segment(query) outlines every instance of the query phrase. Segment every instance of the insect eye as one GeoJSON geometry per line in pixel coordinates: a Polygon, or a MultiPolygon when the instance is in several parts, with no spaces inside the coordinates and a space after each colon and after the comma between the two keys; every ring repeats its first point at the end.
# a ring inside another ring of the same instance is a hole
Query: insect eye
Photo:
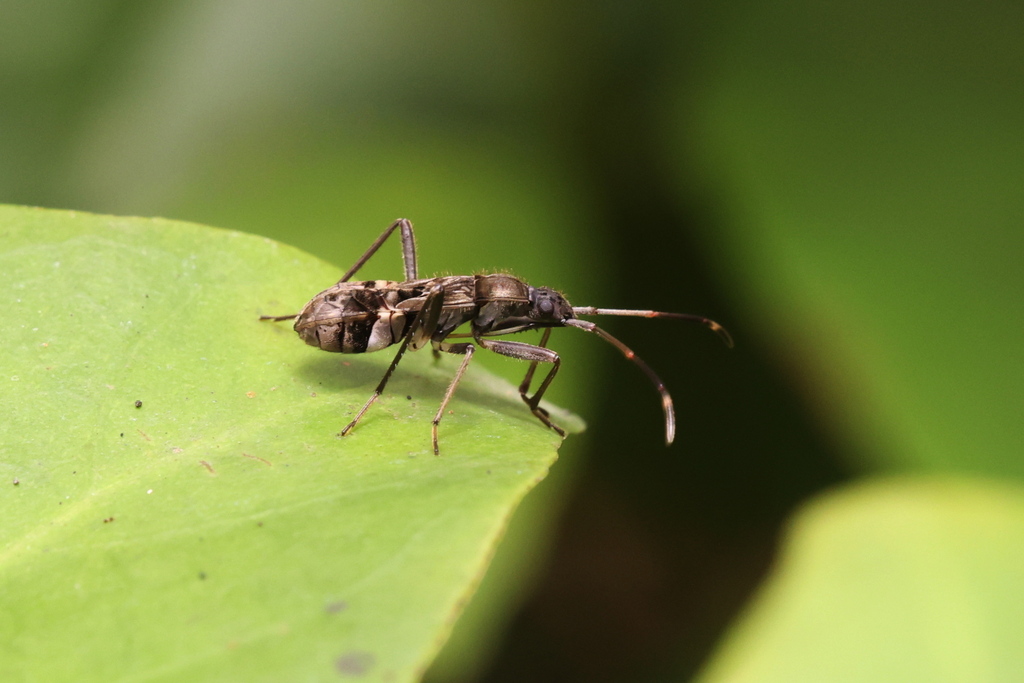
{"type": "Polygon", "coordinates": [[[546,315],[551,315],[554,310],[554,305],[552,301],[548,299],[543,299],[538,302],[538,308],[541,314],[546,315]]]}

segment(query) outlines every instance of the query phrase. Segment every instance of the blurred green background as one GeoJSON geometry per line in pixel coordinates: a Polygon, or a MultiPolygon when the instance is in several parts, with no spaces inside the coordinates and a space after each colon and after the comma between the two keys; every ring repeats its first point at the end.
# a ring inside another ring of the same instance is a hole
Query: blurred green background
{"type": "MultiPolygon", "coordinates": [[[[2,0],[0,12],[0,202],[120,214],[159,215],[268,235],[346,267],[399,215],[416,222],[423,275],[504,270],[564,292],[575,305],[650,308],[710,315],[729,327],[738,343],[731,353],[705,330],[670,321],[608,320],[602,323],[655,367],[673,393],[680,419],[677,443],[665,450],[657,396],[640,373],[597,339],[566,329],[551,340],[566,362],[548,397],[584,416],[590,430],[567,441],[553,475],[527,500],[481,594],[428,678],[433,681],[682,681],[698,671],[770,569],[783,520],[814,493],[854,478],[892,474],[947,474],[1016,481],[1022,477],[1024,178],[1024,9],[1020,4],[913,3],[495,2],[158,0],[154,2],[2,0]]],[[[368,277],[399,277],[398,245],[388,245],[363,272],[368,277]]],[[[476,357],[516,383],[524,369],[511,360],[476,357]]]]}

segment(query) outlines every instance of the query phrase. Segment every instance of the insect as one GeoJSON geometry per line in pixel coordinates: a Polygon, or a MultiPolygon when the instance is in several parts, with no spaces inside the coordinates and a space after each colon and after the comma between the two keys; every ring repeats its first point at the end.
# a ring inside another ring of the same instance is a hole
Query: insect
{"type": "Polygon", "coordinates": [[[432,421],[432,444],[435,455],[439,454],[438,425],[478,346],[489,351],[531,363],[518,390],[523,401],[543,424],[564,437],[564,430],[552,422],[548,412],[539,403],[560,368],[560,356],[546,346],[554,327],[574,327],[596,334],[613,345],[646,374],[660,394],[665,418],[666,446],[674,442],[675,420],[672,398],[659,377],[629,347],[593,323],[577,316],[603,315],[682,319],[697,322],[717,333],[730,348],[734,343],[726,329],[711,319],[693,315],[652,311],[571,306],[561,294],[547,287],[533,287],[508,274],[488,274],[419,279],[413,225],[405,218],[392,223],[336,284],[313,297],[297,315],[261,316],[260,320],[281,321],[295,319],[294,329],[306,343],[327,351],[346,353],[371,353],[399,343],[395,357],[369,399],[339,434],[347,436],[382,393],[405,352],[432,345],[435,355],[446,353],[464,356],[432,421]],[[349,281],[395,231],[400,230],[405,282],[383,280],[349,281]],[[491,338],[534,329],[543,329],[539,345],[491,338]],[[533,395],[529,395],[536,369],[541,362],[551,367],[533,395]],[[469,333],[455,333],[465,322],[471,324],[469,333]],[[466,342],[450,342],[456,338],[472,338],[466,342]]]}

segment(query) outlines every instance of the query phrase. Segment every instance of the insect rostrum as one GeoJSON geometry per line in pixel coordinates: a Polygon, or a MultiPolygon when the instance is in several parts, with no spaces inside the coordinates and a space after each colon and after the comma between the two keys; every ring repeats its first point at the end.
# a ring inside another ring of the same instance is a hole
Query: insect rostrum
{"type": "Polygon", "coordinates": [[[605,315],[684,319],[701,323],[717,333],[730,348],[733,344],[731,336],[720,324],[700,316],[644,310],[572,307],[560,293],[546,287],[533,287],[506,273],[419,279],[413,225],[405,218],[391,224],[335,285],[312,298],[297,315],[261,316],[262,320],[277,321],[295,319],[294,329],[307,344],[332,352],[363,353],[377,351],[398,343],[397,353],[371,397],[339,434],[348,434],[383,391],[406,350],[418,350],[430,343],[435,351],[464,356],[431,423],[433,451],[438,454],[438,425],[477,347],[531,363],[518,389],[523,400],[541,422],[564,437],[564,431],[550,420],[548,412],[538,404],[561,366],[558,354],[547,347],[552,327],[574,327],[591,332],[611,343],[648,376],[660,394],[665,417],[666,445],[674,441],[675,421],[672,399],[661,380],[630,348],[600,328],[578,316],[605,315]],[[401,235],[405,281],[349,281],[397,228],[401,235]],[[491,338],[533,329],[544,329],[539,345],[491,338]],[[535,371],[541,362],[551,367],[532,397],[529,393],[535,371]],[[456,329],[468,322],[470,333],[455,333],[456,329]],[[449,342],[454,338],[472,338],[465,342],[449,342]]]}

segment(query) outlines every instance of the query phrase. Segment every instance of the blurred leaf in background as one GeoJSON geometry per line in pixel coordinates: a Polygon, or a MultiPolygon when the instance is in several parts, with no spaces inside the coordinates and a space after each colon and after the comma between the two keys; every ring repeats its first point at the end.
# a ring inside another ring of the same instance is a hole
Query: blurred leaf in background
{"type": "MultiPolygon", "coordinates": [[[[416,221],[425,273],[501,269],[565,291],[576,304],[692,311],[725,322],[739,342],[731,354],[701,330],[665,321],[606,321],[661,374],[678,403],[681,438],[664,451],[656,398],[639,373],[612,350],[567,331],[552,340],[566,361],[550,395],[587,418],[589,434],[575,439],[512,536],[524,541],[498,551],[502,586],[470,606],[472,632],[456,632],[451,655],[432,673],[439,680],[679,680],[695,672],[769,569],[779,525],[807,497],[856,473],[962,472],[1015,479],[1021,475],[1021,324],[1022,114],[1021,10],[1017,5],[748,3],[408,2],[165,2],[155,3],[9,3],[0,41],[0,201],[197,220],[272,236],[340,264],[349,263],[391,219],[403,214],[416,221]],[[516,582],[528,583],[561,509],[550,557],[531,596],[515,616],[516,582]]],[[[386,278],[398,274],[398,256],[382,252],[369,266],[386,278]]],[[[489,366],[515,380],[521,368],[499,361],[489,366]]]]}
{"type": "Polygon", "coordinates": [[[1015,681],[1024,669],[1024,631],[1019,627],[1024,608],[1024,586],[1018,570],[1024,560],[1024,489],[1017,483],[937,478],[894,478],[862,484],[824,497],[805,507],[793,522],[780,565],[739,628],[735,630],[700,681],[1015,681]]]}
{"type": "Polygon", "coordinates": [[[682,133],[683,145],[698,153],[684,156],[722,191],[729,220],[746,228],[721,234],[747,275],[748,307],[804,368],[806,390],[823,399],[813,403],[822,420],[854,446],[861,467],[955,471],[1024,476],[1024,421],[1019,420],[1024,381],[1021,363],[1024,277],[1017,261],[1024,250],[1024,192],[1024,140],[1016,132],[1024,107],[1016,92],[1024,76],[1024,45],[1017,38],[1024,21],[1022,7],[1010,4],[980,11],[956,4],[887,6],[793,3],[733,18],[716,54],[705,55],[697,107],[685,104],[699,124],[682,133]]]}

